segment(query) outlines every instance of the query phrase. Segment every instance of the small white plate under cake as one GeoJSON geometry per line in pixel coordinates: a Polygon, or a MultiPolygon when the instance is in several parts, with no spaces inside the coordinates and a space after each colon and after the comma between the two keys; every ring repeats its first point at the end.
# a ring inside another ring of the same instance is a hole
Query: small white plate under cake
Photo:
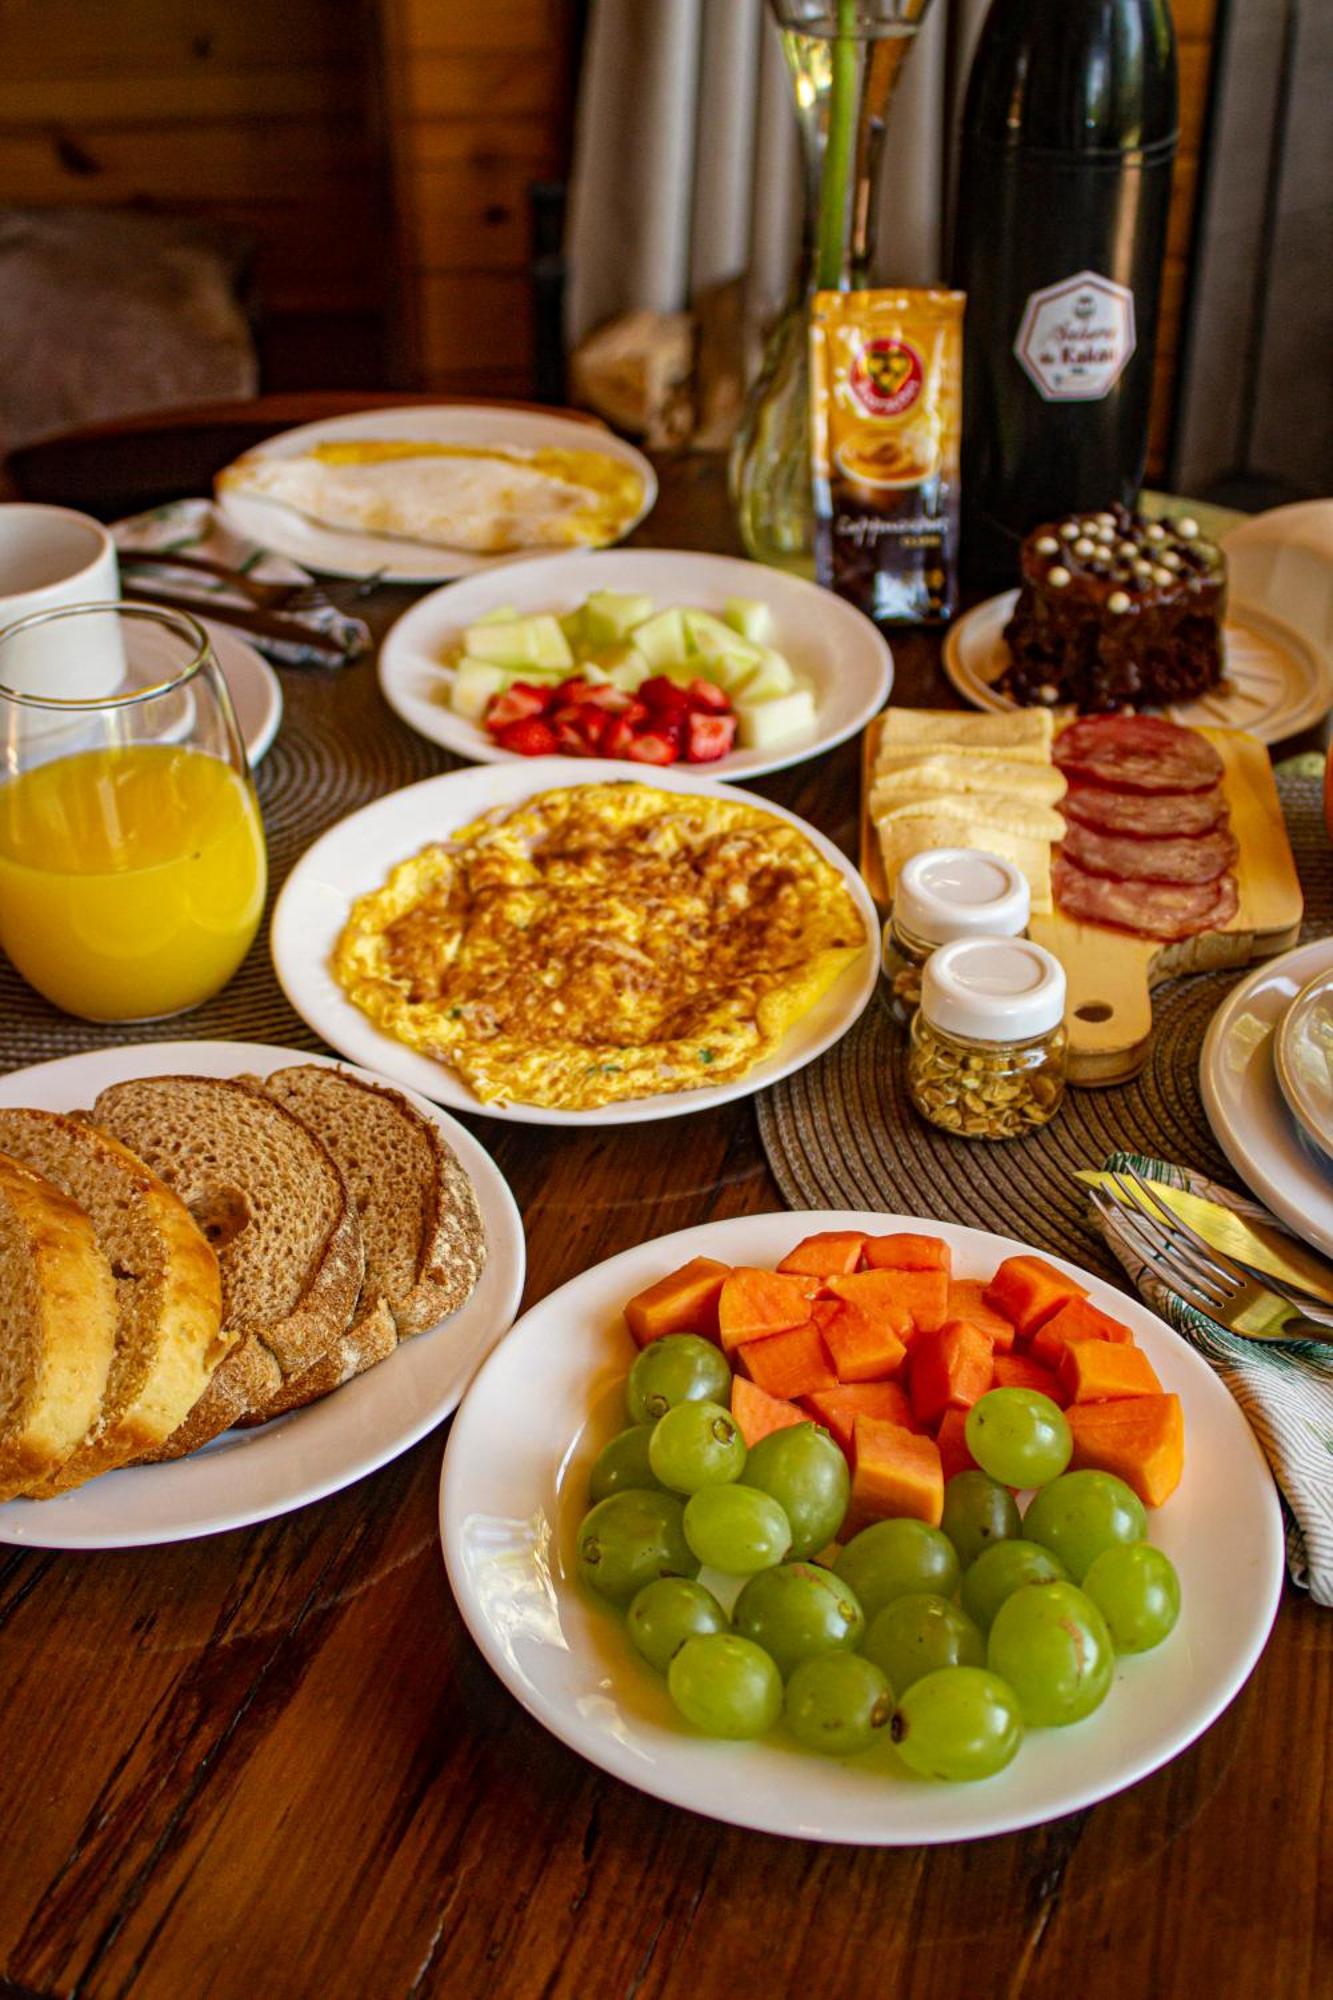
{"type": "MultiPolygon", "coordinates": [[[[272,1518],[337,1492],[397,1457],[451,1414],[479,1362],[510,1326],[522,1294],[526,1248],[521,1218],[506,1182],[478,1140],[439,1108],[408,1091],[417,1109],[435,1124],[469,1176],[485,1230],[488,1253],[481,1278],[468,1301],[446,1320],[402,1343],[392,1355],[320,1401],[255,1428],[228,1432],[185,1459],[115,1470],[48,1501],[17,1499],[0,1506],[0,1543],[67,1549],[104,1549],[154,1545],[218,1533],[272,1518]]],[[[292,1064],[328,1063],[329,1058],[267,1044],[180,1041],[87,1052],[0,1076],[0,1104],[67,1112],[86,1110],[110,1084],[152,1075],[264,1076],[292,1064]]],[[[386,1079],[353,1071],[372,1083],[386,1079]]]]}

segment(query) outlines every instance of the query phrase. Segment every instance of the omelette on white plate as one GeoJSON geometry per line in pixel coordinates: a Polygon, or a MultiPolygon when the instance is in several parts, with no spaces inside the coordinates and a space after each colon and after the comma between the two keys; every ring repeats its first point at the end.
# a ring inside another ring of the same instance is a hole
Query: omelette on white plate
{"type": "Polygon", "coordinates": [[[580,1111],[627,1098],[692,1089],[736,1079],[775,1051],[785,1034],[867,948],[866,925],[841,875],[799,828],[754,805],[615,781],[550,790],[503,816],[489,815],[398,864],[382,887],[356,901],[333,956],[333,973],[346,995],[386,1033],[452,1067],[484,1103],[508,1100],[580,1111]]]}
{"type": "Polygon", "coordinates": [[[530,450],[405,439],[325,440],[290,456],[248,453],[218,475],[218,491],[280,505],[333,530],[401,538],[487,555],[529,548],[605,545],[617,539],[637,517],[643,501],[643,479],[634,467],[603,451],[557,447],[530,450]]]}

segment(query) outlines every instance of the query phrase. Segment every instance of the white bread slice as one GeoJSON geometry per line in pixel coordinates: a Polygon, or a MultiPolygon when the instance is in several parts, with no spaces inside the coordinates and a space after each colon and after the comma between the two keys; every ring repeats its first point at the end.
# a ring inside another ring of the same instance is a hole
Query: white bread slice
{"type": "Polygon", "coordinates": [[[0,1156],[0,1500],[9,1500],[48,1480],[81,1443],[98,1416],[115,1348],[115,1292],[110,1268],[87,1215],[63,1193],[16,1161],[0,1156]]]}
{"type": "Polygon", "coordinates": [[[221,1284],[216,1256],[178,1197],[117,1140],[82,1121],[39,1109],[0,1108],[0,1150],[41,1174],[88,1213],[111,1269],[116,1291],[116,1348],[100,1412],[89,1434],[41,1492],[57,1492],[158,1449],[187,1417],[235,1340],[221,1331],[221,1284]]]}
{"type": "Polygon", "coordinates": [[[881,756],[890,756],[908,749],[930,752],[945,750],[986,757],[999,756],[1025,762],[1048,763],[1051,758],[1055,722],[1050,710],[1030,708],[993,713],[971,713],[964,711],[935,711],[891,707],[884,713],[879,746],[881,756]]]}
{"type": "Polygon", "coordinates": [[[332,1153],[356,1204],[366,1253],[366,1272],[358,1319],[341,1341],[341,1373],[326,1359],[304,1378],[287,1384],[261,1414],[272,1415],[323,1394],[386,1355],[378,1305],[387,1304],[398,1337],[405,1338],[431,1327],[466,1302],[481,1275],[486,1253],[484,1229],[469,1179],[436,1127],[397,1091],[370,1083],[329,1065],[298,1065],[272,1073],[262,1087],[307,1123],[332,1153]]]}
{"type": "Polygon", "coordinates": [[[325,1357],[348,1327],[364,1276],[364,1253],[355,1208],[330,1154],[300,1120],[264,1093],[238,1081],[192,1076],[158,1076],[115,1084],[98,1096],[92,1119],[139,1155],[179,1195],[217,1254],[221,1274],[224,1327],[239,1338],[201,1399],[156,1457],[182,1456],[273,1398],[286,1381],[325,1357]]]}

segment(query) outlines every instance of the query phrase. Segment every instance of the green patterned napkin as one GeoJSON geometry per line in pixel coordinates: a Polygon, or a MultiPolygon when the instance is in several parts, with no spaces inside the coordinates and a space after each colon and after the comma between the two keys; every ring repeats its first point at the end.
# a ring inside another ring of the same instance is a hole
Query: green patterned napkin
{"type": "MultiPolygon", "coordinates": [[[[1333,1349],[1309,1342],[1261,1343],[1230,1334],[1204,1313],[1187,1304],[1148,1269],[1138,1249],[1118,1224],[1091,1209],[1089,1214],[1135,1286],[1151,1306],[1210,1363],[1244,1413],[1267,1458],[1283,1500],[1289,1575],[1318,1604],[1333,1607],[1333,1349]]],[[[1146,1178],[1183,1188],[1279,1231],[1283,1228],[1265,1208],[1183,1168],[1139,1155],[1115,1152],[1103,1162],[1106,1172],[1134,1167],[1146,1178]]]]}

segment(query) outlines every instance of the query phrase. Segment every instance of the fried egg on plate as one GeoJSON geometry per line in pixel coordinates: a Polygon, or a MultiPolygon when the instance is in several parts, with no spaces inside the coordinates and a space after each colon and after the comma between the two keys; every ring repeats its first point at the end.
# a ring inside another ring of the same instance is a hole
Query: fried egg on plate
{"type": "Polygon", "coordinates": [[[600,546],[616,540],[636,517],[643,501],[643,481],[636,469],[605,452],[560,447],[525,450],[425,441],[372,439],[323,442],[290,457],[248,453],[218,475],[218,489],[280,504],[333,530],[383,535],[484,554],[539,547],[600,546]]]}
{"type": "Polygon", "coordinates": [[[511,1101],[579,1110],[631,1098],[696,1088],[736,1079],[767,1057],[868,945],[863,919],[841,876],[799,829],[754,805],[617,781],[549,790],[504,816],[489,815],[396,865],[383,886],[357,900],[334,953],[333,972],[346,995],[387,1034],[446,1063],[486,1102],[511,1101]]]}

